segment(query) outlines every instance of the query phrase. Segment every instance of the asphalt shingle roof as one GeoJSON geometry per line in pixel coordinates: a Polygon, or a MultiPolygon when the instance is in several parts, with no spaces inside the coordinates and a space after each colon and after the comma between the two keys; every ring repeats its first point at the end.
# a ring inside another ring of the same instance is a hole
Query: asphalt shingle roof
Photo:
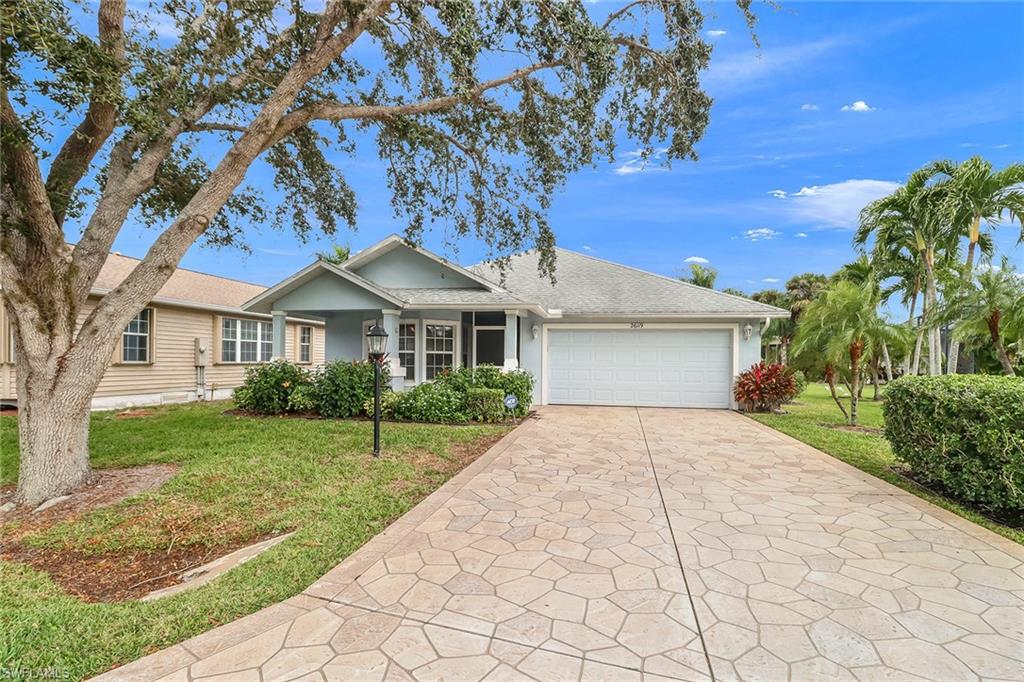
{"type": "Polygon", "coordinates": [[[705,313],[714,316],[733,314],[744,316],[778,316],[788,311],[748,299],[700,287],[663,276],[567,250],[556,248],[555,285],[538,274],[538,255],[535,249],[513,256],[507,266],[502,281],[500,269],[492,262],[479,263],[470,269],[493,282],[498,283],[516,296],[531,302],[536,302],[549,309],[561,309],[564,315],[620,315],[627,314],[692,315],[705,313]]]}
{"type": "Polygon", "coordinates": [[[389,293],[411,305],[445,305],[450,304],[456,306],[464,304],[475,305],[522,305],[524,301],[506,293],[489,291],[484,289],[454,288],[386,288],[389,293]]]}

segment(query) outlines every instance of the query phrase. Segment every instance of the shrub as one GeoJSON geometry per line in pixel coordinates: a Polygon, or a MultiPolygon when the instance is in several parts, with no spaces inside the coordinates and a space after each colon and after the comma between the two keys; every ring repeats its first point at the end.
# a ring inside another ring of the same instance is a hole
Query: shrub
{"type": "MultiPolygon", "coordinates": [[[[314,390],[317,408],[322,416],[330,418],[346,418],[355,416],[360,414],[367,399],[373,397],[374,383],[374,368],[372,362],[332,361],[319,371],[314,380],[314,390]]],[[[388,384],[390,375],[386,363],[382,368],[381,384],[382,388],[388,384]]]]}
{"type": "Polygon", "coordinates": [[[517,397],[518,403],[514,413],[516,417],[523,417],[528,413],[532,402],[534,380],[531,374],[523,370],[504,372],[494,365],[481,365],[475,368],[464,367],[444,372],[436,378],[435,382],[445,384],[465,394],[472,388],[496,389],[502,391],[502,397],[511,394],[517,397]]]}
{"type": "MultiPolygon", "coordinates": [[[[387,392],[382,391],[380,402],[381,417],[384,419],[394,419],[396,416],[396,409],[402,398],[402,394],[388,390],[387,392]]],[[[374,413],[374,403],[372,395],[363,403],[363,411],[365,415],[372,418],[374,413]]]]}
{"type": "Polygon", "coordinates": [[[234,391],[233,398],[238,408],[261,414],[280,414],[289,410],[289,397],[295,389],[309,382],[309,374],[302,368],[286,361],[274,361],[254,365],[246,369],[244,383],[234,391]]]}
{"type": "Polygon", "coordinates": [[[444,423],[467,422],[466,405],[466,395],[447,383],[441,382],[428,382],[416,386],[409,390],[399,394],[400,397],[394,410],[397,417],[416,421],[444,423]]]}
{"type": "Polygon", "coordinates": [[[795,391],[793,397],[794,398],[802,394],[807,389],[808,381],[804,372],[800,370],[794,370],[792,374],[795,384],[795,391]]]}
{"type": "Polygon", "coordinates": [[[503,402],[505,395],[499,388],[474,388],[467,389],[466,398],[466,412],[469,419],[484,422],[494,422],[501,421],[506,415],[507,411],[503,402]]]}
{"type": "Polygon", "coordinates": [[[315,388],[312,384],[307,383],[303,383],[294,388],[288,398],[288,411],[293,413],[310,414],[317,412],[317,406],[315,388]]]}
{"type": "Polygon", "coordinates": [[[909,465],[914,477],[923,483],[936,485],[956,498],[993,511],[1018,511],[1024,508],[1024,380],[1019,378],[976,375],[949,375],[927,377],[907,376],[894,381],[888,388],[883,406],[885,421],[884,432],[897,460],[909,465]]]}
{"type": "Polygon", "coordinates": [[[762,361],[743,372],[738,376],[734,390],[734,397],[746,411],[773,411],[796,395],[796,381],[788,368],[781,364],[768,364],[762,361]]]}

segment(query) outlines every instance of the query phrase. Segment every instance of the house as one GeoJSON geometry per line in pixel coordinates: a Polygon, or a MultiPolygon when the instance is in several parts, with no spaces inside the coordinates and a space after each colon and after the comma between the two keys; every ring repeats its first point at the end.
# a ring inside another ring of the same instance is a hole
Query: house
{"type": "Polygon", "coordinates": [[[365,331],[378,320],[386,330],[393,386],[397,390],[423,382],[452,367],[487,364],[528,370],[536,377],[535,402],[541,404],[626,405],[733,408],[731,389],[736,373],[760,360],[760,331],[772,317],[788,317],[789,311],[563,249],[557,249],[556,283],[538,276],[536,251],[511,257],[503,276],[497,265],[485,263],[466,269],[392,235],[337,266],[319,260],[243,304],[245,311],[273,316],[273,355],[287,353],[287,316],[313,316],[325,321],[327,360],[366,358],[365,331]]]}
{"type": "MultiPolygon", "coordinates": [[[[148,307],[140,311],[124,330],[92,402],[94,410],[228,397],[243,382],[245,367],[272,357],[271,316],[244,310],[241,305],[266,290],[263,286],[183,269],[177,269],[148,307]]],[[[324,322],[290,317],[281,328],[283,344],[276,354],[310,366],[324,362],[324,322]]],[[[17,403],[14,361],[16,350],[7,313],[0,299],[0,404],[17,403]]],[[[139,260],[114,253],[106,261],[79,318],[82,322],[100,297],[115,287],[132,271],[139,260]]]]}

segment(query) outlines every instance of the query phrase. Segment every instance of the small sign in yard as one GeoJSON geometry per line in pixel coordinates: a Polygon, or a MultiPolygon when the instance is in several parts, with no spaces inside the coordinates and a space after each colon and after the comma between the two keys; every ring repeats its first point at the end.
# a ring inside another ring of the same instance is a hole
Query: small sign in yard
{"type": "Polygon", "coordinates": [[[512,412],[513,422],[516,423],[515,413],[514,411],[518,404],[518,398],[513,394],[507,394],[504,399],[504,404],[507,409],[512,412]]]}

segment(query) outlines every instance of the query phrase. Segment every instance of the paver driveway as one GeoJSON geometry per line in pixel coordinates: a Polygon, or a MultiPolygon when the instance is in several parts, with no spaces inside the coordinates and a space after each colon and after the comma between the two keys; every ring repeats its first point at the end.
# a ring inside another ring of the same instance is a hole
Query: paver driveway
{"type": "Polygon", "coordinates": [[[548,408],[301,595],[110,673],[110,679],[354,680],[525,679],[924,679],[1024,678],[1024,552],[1021,547],[763,426],[730,412],[617,408],[548,408]]]}

